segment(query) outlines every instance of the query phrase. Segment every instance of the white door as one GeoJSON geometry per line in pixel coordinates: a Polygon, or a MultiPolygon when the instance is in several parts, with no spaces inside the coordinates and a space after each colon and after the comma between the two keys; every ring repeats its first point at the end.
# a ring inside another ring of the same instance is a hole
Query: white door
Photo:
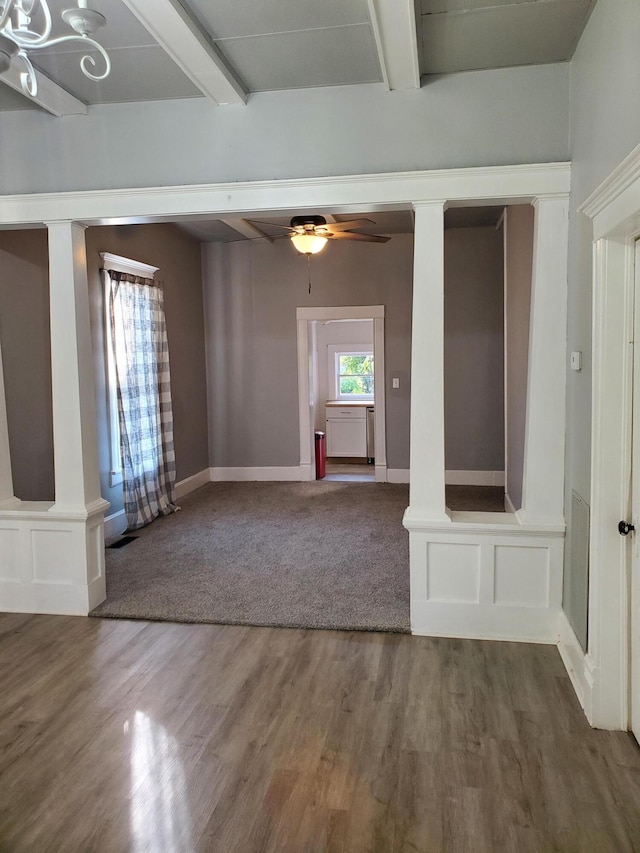
{"type": "Polygon", "coordinates": [[[631,642],[631,670],[630,674],[631,694],[631,728],[637,740],[640,741],[640,241],[636,241],[635,251],[635,294],[634,317],[633,413],[632,456],[632,521],[636,529],[630,537],[629,549],[631,553],[631,609],[630,620],[631,642]]]}

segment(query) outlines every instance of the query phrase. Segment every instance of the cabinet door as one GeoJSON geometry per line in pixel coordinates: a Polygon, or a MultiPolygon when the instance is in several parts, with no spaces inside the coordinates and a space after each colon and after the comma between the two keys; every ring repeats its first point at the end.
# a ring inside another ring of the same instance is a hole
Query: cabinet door
{"type": "Polygon", "coordinates": [[[327,455],[337,457],[344,456],[366,457],[366,419],[327,419],[327,455]]]}

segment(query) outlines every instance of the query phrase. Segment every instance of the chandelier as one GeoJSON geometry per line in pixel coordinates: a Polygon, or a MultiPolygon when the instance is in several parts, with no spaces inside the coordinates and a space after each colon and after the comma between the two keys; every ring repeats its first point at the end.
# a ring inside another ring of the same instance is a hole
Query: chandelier
{"type": "Polygon", "coordinates": [[[97,61],[89,54],[83,55],[80,63],[81,69],[85,76],[93,80],[103,80],[110,74],[111,62],[105,49],[91,35],[106,22],[105,16],[88,8],[86,0],[77,0],[77,7],[64,10],[61,14],[62,19],[75,33],[51,38],[52,20],[47,0],[0,0],[0,73],[8,70],[14,58],[22,62],[25,69],[20,75],[20,82],[25,93],[35,98],[37,92],[37,77],[29,56],[30,52],[64,43],[77,41],[100,53],[105,66],[103,73],[93,73],[97,61]]]}

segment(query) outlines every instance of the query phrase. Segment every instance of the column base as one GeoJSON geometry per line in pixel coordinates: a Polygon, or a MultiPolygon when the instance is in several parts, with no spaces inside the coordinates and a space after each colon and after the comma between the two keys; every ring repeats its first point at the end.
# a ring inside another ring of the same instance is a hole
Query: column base
{"type": "Polygon", "coordinates": [[[550,643],[558,641],[558,619],[561,608],[564,532],[530,525],[524,528],[509,514],[500,514],[494,523],[486,520],[487,513],[477,514],[483,519],[472,520],[473,513],[464,513],[464,520],[449,519],[448,525],[420,520],[414,525],[411,514],[406,514],[404,522],[410,533],[411,632],[424,635],[550,643]]]}
{"type": "Polygon", "coordinates": [[[58,512],[51,504],[22,502],[18,508],[0,510],[0,611],[76,615],[86,615],[106,597],[103,521],[104,517],[104,502],[100,502],[99,508],[82,512],[58,512]]]}

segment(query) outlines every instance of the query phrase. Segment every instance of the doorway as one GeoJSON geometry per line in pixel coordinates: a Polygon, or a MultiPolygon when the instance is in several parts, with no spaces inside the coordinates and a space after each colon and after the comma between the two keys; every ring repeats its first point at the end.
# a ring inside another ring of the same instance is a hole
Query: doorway
{"type": "MultiPolygon", "coordinates": [[[[320,371],[316,341],[316,323],[370,321],[373,328],[373,358],[375,366],[373,389],[374,404],[373,421],[373,457],[367,451],[364,459],[373,458],[374,478],[376,482],[387,482],[385,395],[384,339],[384,306],[340,306],[336,307],[297,308],[298,375],[300,454],[301,480],[316,480],[316,466],[315,435],[316,429],[327,401],[319,399],[320,371]]],[[[366,410],[363,434],[366,438],[366,410]]],[[[346,410],[357,406],[346,406],[346,410]]]]}

